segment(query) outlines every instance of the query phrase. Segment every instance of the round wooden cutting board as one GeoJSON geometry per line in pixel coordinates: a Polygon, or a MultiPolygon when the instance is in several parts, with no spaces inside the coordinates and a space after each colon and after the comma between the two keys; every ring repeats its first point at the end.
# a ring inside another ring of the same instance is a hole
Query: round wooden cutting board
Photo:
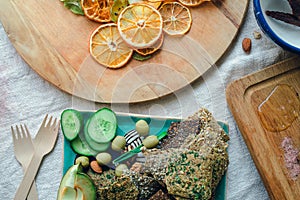
{"type": "Polygon", "coordinates": [[[47,0],[1,0],[0,5],[0,18],[8,36],[18,52],[29,65],[34,70],[42,77],[62,90],[68,93],[91,101],[107,103],[128,103],[141,102],[161,97],[182,88],[197,79],[219,59],[227,49],[235,37],[241,24],[248,5],[248,0],[213,0],[191,9],[193,21],[189,33],[181,37],[165,36],[164,43],[161,49],[147,61],[137,61],[133,59],[124,67],[116,70],[108,69],[97,63],[91,56],[89,52],[89,39],[92,32],[98,27],[99,23],[93,22],[83,16],[75,15],[65,8],[60,0],[51,1],[47,0]]]}

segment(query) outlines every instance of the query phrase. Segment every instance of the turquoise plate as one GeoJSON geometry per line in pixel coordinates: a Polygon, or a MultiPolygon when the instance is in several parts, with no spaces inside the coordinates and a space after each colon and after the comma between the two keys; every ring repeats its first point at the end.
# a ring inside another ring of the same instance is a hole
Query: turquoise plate
{"type": "MultiPolygon", "coordinates": [[[[157,134],[164,131],[167,131],[172,122],[176,122],[181,120],[179,118],[163,117],[150,116],[131,114],[120,113],[116,113],[118,122],[117,135],[123,135],[127,132],[131,130],[135,127],[135,122],[141,119],[146,120],[150,126],[150,130],[151,134],[157,134]]],[[[64,138],[63,167],[63,174],[65,174],[68,169],[73,165],[76,157],[76,154],[71,147],[69,141],[64,138]]],[[[214,200],[226,200],[226,173],[221,180],[216,190],[214,200]]],[[[84,122],[94,113],[92,112],[80,112],[83,114],[84,122]]],[[[218,122],[223,129],[228,135],[228,125],[222,122],[218,122]]]]}

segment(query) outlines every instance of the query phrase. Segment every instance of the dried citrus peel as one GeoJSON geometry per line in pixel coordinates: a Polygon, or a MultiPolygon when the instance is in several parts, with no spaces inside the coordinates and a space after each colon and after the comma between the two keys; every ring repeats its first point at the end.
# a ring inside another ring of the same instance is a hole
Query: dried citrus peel
{"type": "Polygon", "coordinates": [[[201,4],[207,1],[212,1],[210,0],[178,0],[179,2],[186,6],[191,6],[191,7],[200,5],[201,4]]]}
{"type": "Polygon", "coordinates": [[[191,26],[192,20],[191,14],[189,9],[181,4],[177,2],[167,2],[169,3],[165,3],[160,7],[159,12],[161,13],[163,20],[163,29],[167,34],[172,35],[183,35],[188,32],[191,26]]]}
{"type": "Polygon", "coordinates": [[[163,43],[164,38],[163,33],[160,38],[155,44],[150,47],[141,49],[135,49],[135,51],[143,56],[146,56],[152,54],[157,51],[159,50],[163,43]]]}
{"type": "Polygon", "coordinates": [[[125,65],[132,56],[133,50],[127,46],[125,42],[121,38],[117,29],[117,25],[113,23],[108,23],[110,24],[105,24],[98,27],[93,33],[90,39],[90,52],[93,58],[99,63],[109,68],[119,68],[125,65]]]}
{"type": "Polygon", "coordinates": [[[120,14],[118,20],[118,29],[122,38],[127,44],[136,49],[151,47],[154,43],[158,41],[162,33],[162,28],[163,24],[161,14],[154,8],[146,4],[133,4],[125,8],[120,14]]]}
{"type": "Polygon", "coordinates": [[[107,22],[111,21],[111,18],[110,11],[114,1],[112,0],[81,0],[81,5],[83,10],[86,17],[94,21],[99,22],[107,22]]]}

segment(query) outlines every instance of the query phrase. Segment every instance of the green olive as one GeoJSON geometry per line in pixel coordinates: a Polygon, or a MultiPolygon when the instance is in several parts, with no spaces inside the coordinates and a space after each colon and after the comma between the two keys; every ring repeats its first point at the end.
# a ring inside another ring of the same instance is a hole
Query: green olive
{"type": "Polygon", "coordinates": [[[116,151],[120,151],[125,148],[126,142],[126,141],[125,137],[121,136],[116,136],[112,142],[111,147],[112,149],[116,151]]]}
{"type": "Polygon", "coordinates": [[[85,156],[81,156],[77,158],[76,157],[75,164],[81,164],[82,167],[85,168],[89,167],[89,158],[85,156]]]}
{"type": "Polygon", "coordinates": [[[149,149],[152,148],[156,147],[158,145],[159,141],[157,137],[158,136],[152,135],[150,136],[149,136],[142,141],[144,142],[142,142],[145,147],[149,149]]]}
{"type": "Polygon", "coordinates": [[[135,128],[139,135],[143,136],[147,136],[149,132],[149,127],[148,123],[144,120],[140,120],[136,122],[135,128]]]}
{"type": "Polygon", "coordinates": [[[117,176],[121,176],[124,172],[124,171],[128,170],[128,168],[126,164],[121,164],[117,166],[115,170],[115,175],[117,176]]]}
{"type": "Polygon", "coordinates": [[[105,152],[97,154],[96,159],[98,163],[98,164],[104,166],[102,165],[107,165],[111,162],[112,158],[112,156],[108,153],[105,152]]]}

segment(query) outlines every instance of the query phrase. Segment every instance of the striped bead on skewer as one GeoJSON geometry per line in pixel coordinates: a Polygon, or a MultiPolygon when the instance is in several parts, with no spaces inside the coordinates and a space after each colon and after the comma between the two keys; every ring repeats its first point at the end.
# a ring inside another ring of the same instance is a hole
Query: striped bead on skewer
{"type": "Polygon", "coordinates": [[[132,130],[128,132],[124,135],[127,145],[129,146],[130,145],[133,149],[142,144],[142,140],[140,136],[139,135],[136,130],[132,130]]]}

